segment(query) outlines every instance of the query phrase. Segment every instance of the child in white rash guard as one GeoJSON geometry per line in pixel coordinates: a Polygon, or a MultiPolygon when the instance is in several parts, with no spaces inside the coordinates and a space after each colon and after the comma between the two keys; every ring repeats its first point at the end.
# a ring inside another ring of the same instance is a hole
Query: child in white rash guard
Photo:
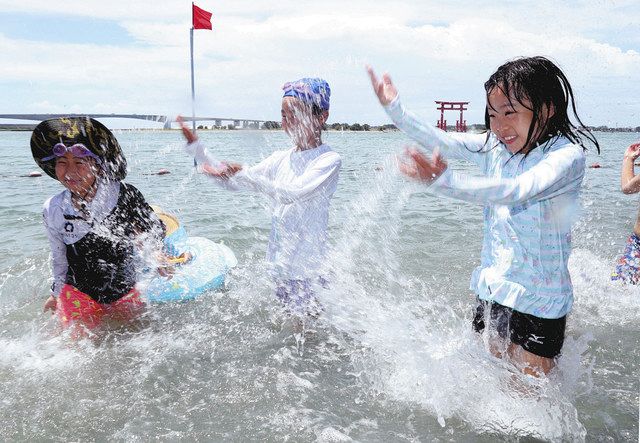
{"type": "Polygon", "coordinates": [[[330,89],[326,81],[315,78],[305,78],[284,84],[282,106],[282,127],[294,142],[294,147],[283,151],[277,151],[256,165],[248,167],[235,163],[216,163],[211,160],[205,147],[183,123],[182,128],[188,143],[185,149],[198,163],[202,172],[215,179],[218,184],[230,190],[249,190],[264,194],[271,200],[273,212],[271,233],[267,253],[267,259],[277,286],[276,294],[290,312],[314,315],[318,313],[318,305],[313,288],[317,284],[326,284],[321,274],[325,259],[329,204],[337,186],[341,162],[340,156],[321,140],[322,128],[328,117],[330,89]]]}

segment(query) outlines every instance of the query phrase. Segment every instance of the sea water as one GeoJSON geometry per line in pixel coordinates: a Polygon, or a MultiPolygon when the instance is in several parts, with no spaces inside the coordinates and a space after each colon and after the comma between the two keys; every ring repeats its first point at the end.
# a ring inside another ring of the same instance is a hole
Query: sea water
{"type": "MultiPolygon", "coordinates": [[[[567,323],[567,336],[557,370],[548,378],[536,379],[521,375],[508,364],[491,356],[469,325],[475,296],[468,290],[469,275],[479,261],[482,217],[478,206],[434,196],[423,186],[408,182],[397,174],[393,156],[409,141],[399,132],[327,132],[323,138],[343,157],[343,168],[330,211],[331,286],[319,294],[325,310],[320,319],[308,326],[303,350],[295,338],[291,322],[282,311],[266,273],[264,257],[270,224],[269,203],[260,195],[222,190],[194,172],[193,161],[182,152],[181,134],[176,131],[117,131],[129,164],[128,182],[138,187],[149,201],[177,214],[190,235],[225,242],[240,259],[225,292],[210,293],[192,302],[151,306],[140,325],[78,342],[58,333],[54,319],[41,311],[50,283],[49,248],[40,217],[43,200],[62,189],[59,183],[45,175],[38,178],[22,177],[37,168],[29,151],[29,132],[0,132],[0,230],[3,240],[0,244],[0,440],[84,440],[323,441],[493,441],[499,439],[638,441],[639,344],[640,288],[610,282],[610,274],[637,217],[638,199],[619,192],[620,164],[625,147],[637,139],[637,134],[597,133],[603,154],[588,153],[587,164],[598,162],[602,168],[586,170],[581,213],[573,233],[574,248],[569,264],[575,291],[575,304],[567,323]],[[169,175],[154,175],[161,167],[171,170],[169,175]]],[[[204,131],[199,134],[217,159],[254,163],[290,143],[280,131],[204,131]]],[[[454,168],[475,174],[471,165],[451,163],[454,168]]]]}

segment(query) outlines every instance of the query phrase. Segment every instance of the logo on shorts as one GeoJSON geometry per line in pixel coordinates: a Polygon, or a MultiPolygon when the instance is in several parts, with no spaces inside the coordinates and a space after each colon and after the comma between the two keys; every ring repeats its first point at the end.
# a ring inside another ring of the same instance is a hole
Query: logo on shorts
{"type": "Polygon", "coordinates": [[[530,334],[529,339],[531,341],[540,344],[545,344],[541,340],[545,338],[544,336],[538,336],[534,334],[530,334]]]}

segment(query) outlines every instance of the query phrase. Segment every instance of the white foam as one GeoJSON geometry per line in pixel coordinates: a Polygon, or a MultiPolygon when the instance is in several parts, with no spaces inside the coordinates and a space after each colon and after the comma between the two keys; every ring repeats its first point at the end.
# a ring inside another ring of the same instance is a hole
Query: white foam
{"type": "Polygon", "coordinates": [[[600,258],[589,250],[579,249],[572,252],[569,262],[569,268],[574,288],[574,307],[570,319],[581,324],[603,327],[610,324],[619,325],[628,325],[637,323],[640,313],[640,286],[625,284],[619,281],[611,281],[611,274],[615,267],[616,263],[600,258]]]}
{"type": "Polygon", "coordinates": [[[364,348],[362,352],[351,354],[352,364],[365,374],[373,389],[401,402],[418,405],[432,414],[439,425],[445,428],[450,419],[462,420],[477,432],[516,437],[526,436],[547,439],[584,440],[586,432],[573,403],[578,386],[583,387],[582,379],[589,376],[589,366],[583,367],[578,345],[568,339],[568,354],[573,357],[562,361],[553,379],[538,379],[522,375],[510,364],[491,355],[471,329],[469,317],[473,298],[466,304],[455,303],[455,294],[434,292],[430,281],[415,281],[405,277],[393,252],[399,238],[398,229],[402,210],[415,188],[398,182],[394,174],[386,172],[377,176],[375,183],[365,187],[367,192],[354,201],[350,217],[337,244],[335,278],[332,289],[322,296],[329,323],[358,341],[364,348]],[[520,390],[534,394],[519,395],[520,390]],[[563,381],[566,373],[569,381],[563,381]]]}

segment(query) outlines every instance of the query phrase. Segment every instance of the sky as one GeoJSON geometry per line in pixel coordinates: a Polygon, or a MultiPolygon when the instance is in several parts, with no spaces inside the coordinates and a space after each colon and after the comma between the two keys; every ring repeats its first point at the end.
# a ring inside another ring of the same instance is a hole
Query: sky
{"type": "MultiPolygon", "coordinates": [[[[636,0],[563,1],[529,0],[500,2],[480,0],[473,1],[417,0],[228,1],[198,0],[198,6],[213,13],[213,30],[195,30],[196,115],[214,117],[280,120],[281,84],[303,77],[323,77],[332,88],[330,122],[382,124],[390,122],[372,92],[364,66],[369,63],[379,72],[390,72],[406,106],[434,125],[439,116],[435,100],[470,101],[465,117],[468,124],[483,122],[485,99],[483,84],[499,65],[518,56],[545,55],[562,67],[575,91],[580,118],[588,125],[640,126],[640,3],[636,0]]],[[[191,114],[189,31],[191,24],[191,2],[182,0],[63,0],[0,0],[0,113],[84,113],[191,114]]],[[[151,126],[159,124],[113,120],[109,127],[151,126]]],[[[446,114],[450,125],[458,116],[454,111],[446,114]]]]}

